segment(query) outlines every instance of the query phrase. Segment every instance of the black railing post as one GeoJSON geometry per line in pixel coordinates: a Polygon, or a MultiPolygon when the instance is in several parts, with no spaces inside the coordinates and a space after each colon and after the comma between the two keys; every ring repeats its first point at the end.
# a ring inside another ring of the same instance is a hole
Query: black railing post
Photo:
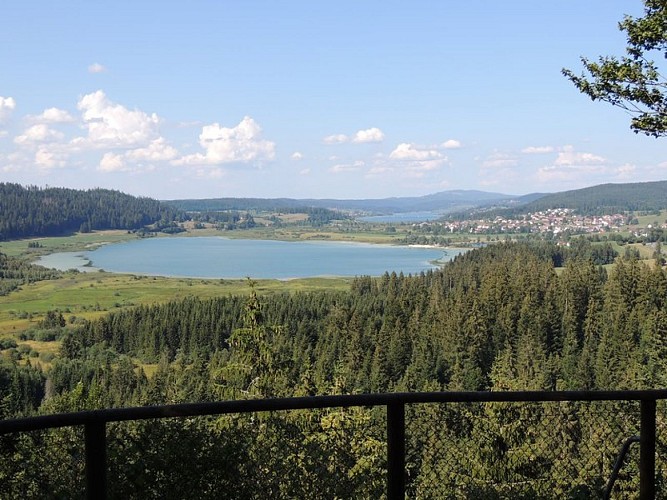
{"type": "Polygon", "coordinates": [[[100,422],[89,422],[85,424],[85,456],[86,462],[85,466],[86,478],[86,495],[89,500],[106,500],[106,435],[105,422],[100,422]]]}
{"type": "Polygon", "coordinates": [[[392,402],[387,404],[387,452],[388,456],[387,481],[387,496],[389,500],[404,500],[405,496],[405,406],[403,402],[392,402]]]}
{"type": "Polygon", "coordinates": [[[656,401],[653,399],[645,399],[641,401],[641,410],[640,449],[640,499],[645,500],[653,500],[655,497],[655,459],[656,437],[656,401]]]}

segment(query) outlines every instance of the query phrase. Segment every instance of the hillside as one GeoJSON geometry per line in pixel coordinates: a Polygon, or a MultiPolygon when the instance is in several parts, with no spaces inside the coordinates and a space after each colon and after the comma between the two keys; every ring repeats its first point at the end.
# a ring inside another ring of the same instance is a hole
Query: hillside
{"type": "Polygon", "coordinates": [[[85,232],[93,230],[118,229],[134,230],[162,220],[171,221],[178,217],[178,211],[154,199],[134,197],[120,192],[106,189],[78,190],[62,188],[52,188],[24,187],[18,184],[0,183],[0,240],[37,236],[53,236],[79,231],[85,232]]]}
{"type": "Polygon", "coordinates": [[[191,211],[238,210],[281,210],[298,207],[310,207],[369,212],[379,214],[386,214],[416,211],[449,211],[466,207],[485,205],[492,203],[496,204],[514,199],[514,196],[502,194],[471,190],[451,190],[418,197],[396,197],[380,199],[302,199],[280,198],[271,199],[251,198],[222,198],[198,200],[174,200],[164,201],[169,205],[182,210],[191,211]]]}
{"type": "Polygon", "coordinates": [[[586,188],[561,192],[545,195],[518,208],[523,213],[534,212],[552,208],[571,208],[586,214],[609,214],[628,211],[653,211],[667,208],[667,181],[657,181],[655,182],[612,184],[604,184],[586,188]]]}

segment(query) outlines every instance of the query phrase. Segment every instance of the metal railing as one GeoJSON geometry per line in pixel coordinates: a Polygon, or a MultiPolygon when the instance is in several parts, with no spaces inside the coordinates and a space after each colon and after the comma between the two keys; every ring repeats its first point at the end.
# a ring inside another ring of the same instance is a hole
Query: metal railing
{"type": "MultiPolygon", "coordinates": [[[[243,400],[94,410],[5,420],[0,420],[0,435],[4,434],[74,426],[84,426],[86,494],[89,499],[104,499],[107,495],[107,447],[106,424],[111,422],[263,412],[280,412],[296,410],[362,407],[386,407],[387,469],[386,494],[389,499],[404,499],[406,494],[406,405],[437,403],[443,404],[460,403],[516,403],[634,401],[640,404],[640,418],[639,499],[653,499],[656,495],[656,402],[667,398],[667,390],[648,390],[644,391],[575,391],[553,392],[437,392],[348,395],[243,400]]],[[[628,447],[637,438],[631,438],[624,447],[624,453],[617,461],[613,474],[617,475],[628,447]]],[[[611,478],[604,494],[608,496],[613,486],[611,478]]]]}

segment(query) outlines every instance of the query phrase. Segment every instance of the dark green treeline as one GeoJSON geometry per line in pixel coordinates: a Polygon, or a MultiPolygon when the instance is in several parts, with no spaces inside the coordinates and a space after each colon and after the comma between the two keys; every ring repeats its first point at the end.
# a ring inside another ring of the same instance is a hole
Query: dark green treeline
{"type": "Polygon", "coordinates": [[[161,221],[168,223],[183,217],[183,213],[154,199],[136,197],[116,191],[105,189],[77,190],[62,188],[40,188],[32,186],[24,187],[18,184],[0,183],[0,240],[22,238],[36,236],[55,236],[77,231],[88,232],[95,230],[118,229],[134,230],[161,221]]]}

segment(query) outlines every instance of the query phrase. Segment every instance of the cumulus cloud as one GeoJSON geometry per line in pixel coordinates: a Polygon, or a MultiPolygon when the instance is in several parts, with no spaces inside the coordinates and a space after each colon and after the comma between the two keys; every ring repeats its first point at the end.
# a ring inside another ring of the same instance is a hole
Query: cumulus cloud
{"type": "Polygon", "coordinates": [[[171,160],[177,157],[178,151],[173,147],[168,144],[164,138],[161,137],[154,140],[144,148],[139,148],[131,150],[125,153],[126,158],[135,161],[141,161],[154,162],[171,160]]]}
{"type": "Polygon", "coordinates": [[[43,144],[38,146],[34,156],[34,163],[40,170],[47,170],[55,168],[62,168],[66,166],[69,155],[67,151],[60,147],[49,144],[43,144]]]}
{"type": "Polygon", "coordinates": [[[93,74],[106,72],[107,68],[103,65],[98,63],[94,63],[88,66],[88,72],[93,74]]]}
{"type": "Polygon", "coordinates": [[[52,142],[62,140],[64,136],[64,134],[56,130],[52,129],[45,124],[36,124],[25,130],[23,134],[15,137],[14,141],[17,145],[24,146],[29,146],[43,142],[52,142]]]}
{"type": "Polygon", "coordinates": [[[112,102],[108,99],[103,91],[100,90],[84,96],[79,100],[77,107],[81,110],[84,123],[88,130],[87,142],[89,146],[103,148],[126,148],[143,146],[159,136],[158,132],[159,118],[155,113],[149,115],[141,110],[130,110],[123,106],[112,102]]]}
{"type": "Polygon", "coordinates": [[[106,152],[103,156],[98,167],[98,170],[104,172],[109,172],[126,171],[127,167],[123,155],[117,154],[110,152],[106,152]]]}
{"type": "Polygon", "coordinates": [[[155,163],[172,160],[178,156],[178,152],[175,148],[168,144],[163,137],[154,140],[145,147],[132,149],[121,153],[108,152],[104,154],[98,166],[98,170],[104,172],[115,172],[119,171],[128,172],[134,172],[152,170],[155,163]]]}
{"type": "Polygon", "coordinates": [[[376,143],[384,141],[384,133],[378,128],[374,127],[369,129],[361,130],[357,131],[351,142],[358,143],[376,143]]]}
{"type": "Polygon", "coordinates": [[[443,158],[443,156],[439,151],[432,149],[419,148],[419,147],[409,143],[401,143],[391,152],[389,158],[396,160],[422,161],[433,160],[439,160],[443,158]]]}
{"type": "Polygon", "coordinates": [[[16,106],[15,100],[11,97],[7,97],[7,98],[0,96],[0,123],[1,123],[8,119],[14,110],[16,106]]]}
{"type": "Polygon", "coordinates": [[[371,128],[357,131],[354,135],[350,136],[343,134],[335,134],[324,137],[323,142],[330,145],[352,142],[357,144],[368,143],[378,143],[384,141],[384,134],[378,127],[373,127],[371,128]]]}
{"type": "Polygon", "coordinates": [[[303,158],[303,154],[297,151],[291,155],[291,159],[299,161],[298,160],[304,159],[303,158]]]}
{"type": "Polygon", "coordinates": [[[333,134],[335,135],[330,135],[323,138],[323,142],[326,144],[339,144],[344,143],[349,141],[349,137],[347,135],[341,134],[333,134]]]}
{"type": "Polygon", "coordinates": [[[566,146],[558,155],[554,163],[555,165],[560,166],[592,165],[605,163],[605,159],[602,157],[591,153],[575,152],[571,146],[566,146]]]}
{"type": "Polygon", "coordinates": [[[41,123],[70,123],[75,121],[74,117],[64,110],[58,108],[52,107],[44,110],[42,114],[35,116],[30,117],[31,120],[41,123]]]}
{"type": "Polygon", "coordinates": [[[555,151],[555,148],[551,146],[530,146],[521,150],[521,153],[526,154],[542,154],[551,153],[555,151]]]}
{"type": "MultiPolygon", "coordinates": [[[[438,170],[447,162],[447,157],[436,149],[418,146],[410,143],[401,143],[389,154],[389,160],[394,162],[401,170],[401,175],[403,176],[420,178],[425,176],[427,172],[438,170]]],[[[376,176],[378,172],[376,168],[373,172],[376,176]]]]}
{"type": "Polygon", "coordinates": [[[262,139],[260,126],[251,118],[246,115],[237,126],[232,128],[222,127],[217,123],[203,127],[198,142],[205,151],[204,155],[200,153],[186,156],[174,162],[177,164],[203,164],[212,165],[226,163],[247,163],[255,161],[270,160],[275,159],[275,143],[262,139]]]}
{"type": "Polygon", "coordinates": [[[462,145],[460,141],[453,139],[449,139],[442,144],[442,147],[446,149],[458,149],[462,147],[462,145]]]}

